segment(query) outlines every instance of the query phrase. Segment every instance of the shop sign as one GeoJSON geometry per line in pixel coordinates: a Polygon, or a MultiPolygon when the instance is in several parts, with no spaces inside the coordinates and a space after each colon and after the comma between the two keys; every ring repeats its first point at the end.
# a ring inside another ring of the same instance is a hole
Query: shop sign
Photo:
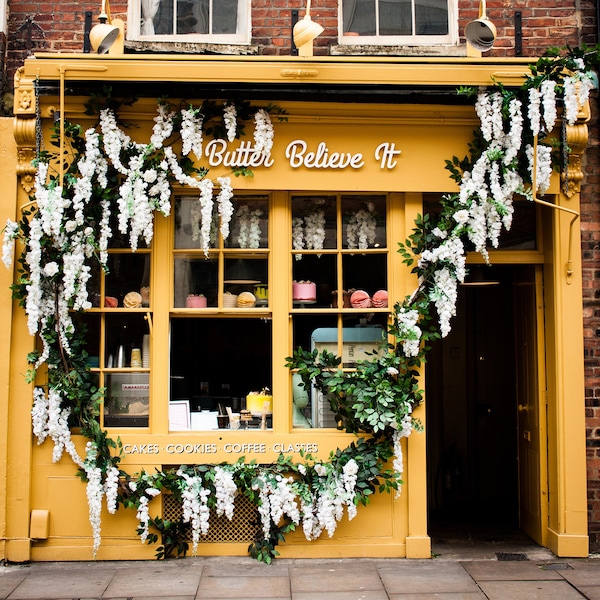
{"type": "MultiPolygon", "coordinates": [[[[291,168],[296,169],[303,167],[309,169],[330,170],[361,169],[370,156],[359,152],[354,153],[335,150],[331,149],[326,142],[322,141],[313,146],[304,140],[297,139],[290,142],[287,146],[284,154],[291,168]]],[[[206,144],[205,152],[210,167],[246,168],[269,167],[273,166],[275,161],[270,152],[264,153],[258,150],[248,141],[242,141],[236,149],[230,150],[225,140],[219,139],[214,139],[206,144]]],[[[401,153],[394,142],[383,142],[376,147],[370,155],[382,170],[391,170],[397,166],[397,158],[401,153]]]]}
{"type": "Polygon", "coordinates": [[[123,452],[127,455],[155,455],[163,453],[175,455],[195,455],[214,454],[221,452],[228,454],[266,454],[270,452],[286,454],[291,454],[303,452],[308,453],[318,453],[318,443],[302,443],[276,442],[271,444],[248,442],[227,442],[222,444],[212,443],[170,443],[163,445],[155,443],[137,444],[123,444],[123,452]]]}

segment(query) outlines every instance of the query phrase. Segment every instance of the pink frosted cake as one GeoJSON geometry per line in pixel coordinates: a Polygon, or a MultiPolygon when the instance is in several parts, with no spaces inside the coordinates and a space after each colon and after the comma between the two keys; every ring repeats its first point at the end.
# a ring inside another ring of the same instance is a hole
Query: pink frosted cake
{"type": "Polygon", "coordinates": [[[292,285],[292,293],[293,301],[316,301],[316,285],[314,282],[306,281],[300,281],[298,282],[294,281],[292,285]]]}

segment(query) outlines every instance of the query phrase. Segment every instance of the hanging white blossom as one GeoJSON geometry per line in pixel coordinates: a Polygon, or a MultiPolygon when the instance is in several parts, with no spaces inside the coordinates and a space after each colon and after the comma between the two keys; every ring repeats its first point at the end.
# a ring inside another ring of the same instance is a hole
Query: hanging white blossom
{"type": "Polygon", "coordinates": [[[234,103],[229,102],[225,104],[224,109],[223,118],[227,134],[228,141],[231,143],[236,139],[237,131],[237,113],[236,108],[234,103]]]}

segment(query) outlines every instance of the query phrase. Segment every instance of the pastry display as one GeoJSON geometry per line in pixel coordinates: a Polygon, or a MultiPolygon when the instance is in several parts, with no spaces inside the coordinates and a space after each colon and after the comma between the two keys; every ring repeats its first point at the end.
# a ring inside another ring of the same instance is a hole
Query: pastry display
{"type": "Polygon", "coordinates": [[[294,281],[292,284],[292,295],[293,301],[305,301],[312,302],[316,301],[316,283],[309,281],[294,281]]]}
{"type": "Polygon", "coordinates": [[[388,306],[388,294],[387,290],[379,290],[375,292],[372,298],[372,303],[373,307],[378,308],[384,308],[388,306]]]}
{"type": "Polygon", "coordinates": [[[142,298],[142,305],[145,306],[149,306],[150,302],[150,287],[148,286],[142,286],[140,290],[140,294],[142,298]]]}
{"type": "Polygon", "coordinates": [[[254,293],[258,301],[265,303],[268,299],[268,286],[263,284],[258,284],[254,286],[254,293]]]}
{"type": "Polygon", "coordinates": [[[189,294],[186,299],[186,308],[207,308],[207,301],[206,297],[202,294],[197,295],[193,294],[189,294]]]}
{"type": "Polygon", "coordinates": [[[363,309],[371,307],[371,299],[368,293],[362,290],[356,290],[351,296],[350,300],[352,308],[359,308],[363,309]]]}
{"type": "Polygon", "coordinates": [[[256,302],[256,297],[250,292],[246,291],[240,293],[237,298],[236,306],[239,308],[251,308],[255,306],[256,302]]]}
{"type": "Polygon", "coordinates": [[[266,388],[259,392],[255,391],[249,393],[246,397],[246,408],[252,415],[259,416],[263,414],[272,414],[273,404],[273,399],[271,393],[266,388]]]}
{"type": "Polygon", "coordinates": [[[117,308],[118,306],[118,299],[114,297],[110,296],[106,296],[105,299],[104,305],[108,308],[117,308]]]}
{"type": "Polygon", "coordinates": [[[224,308],[235,308],[237,303],[237,300],[238,296],[229,292],[226,292],[223,296],[223,304],[224,308]]]}
{"type": "Polygon", "coordinates": [[[124,296],[123,303],[124,308],[138,308],[142,306],[142,297],[139,292],[131,291],[124,296]]]}
{"type": "Polygon", "coordinates": [[[342,290],[341,294],[342,300],[340,303],[339,299],[340,293],[336,290],[332,292],[332,308],[350,308],[351,306],[350,298],[353,290],[350,291],[342,290]]]}

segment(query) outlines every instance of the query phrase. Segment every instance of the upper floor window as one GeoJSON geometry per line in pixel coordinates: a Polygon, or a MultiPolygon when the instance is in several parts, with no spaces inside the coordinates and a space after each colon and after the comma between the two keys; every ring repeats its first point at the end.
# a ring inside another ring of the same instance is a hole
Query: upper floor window
{"type": "Polygon", "coordinates": [[[453,27],[453,0],[341,0],[340,21],[341,42],[347,44],[414,45],[448,44],[454,42],[453,27]]]}
{"type": "Polygon", "coordinates": [[[250,36],[250,17],[249,0],[132,0],[129,5],[130,17],[129,38],[136,39],[158,41],[177,41],[219,43],[248,43],[250,36]]]}

